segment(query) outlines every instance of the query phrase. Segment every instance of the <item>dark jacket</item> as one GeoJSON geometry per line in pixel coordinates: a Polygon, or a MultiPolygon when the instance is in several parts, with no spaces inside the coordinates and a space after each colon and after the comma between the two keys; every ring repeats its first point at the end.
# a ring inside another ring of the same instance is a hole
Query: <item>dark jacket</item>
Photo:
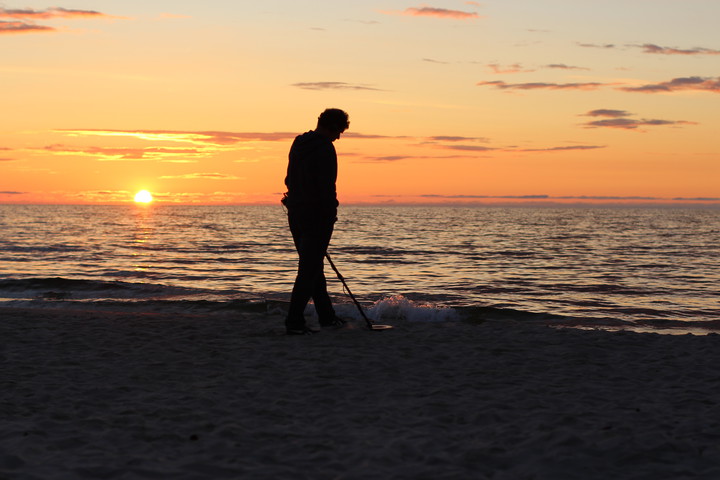
{"type": "Polygon", "coordinates": [[[298,209],[310,211],[325,212],[334,215],[338,204],[336,192],[337,166],[337,155],[332,141],[326,137],[314,131],[310,131],[296,137],[289,152],[289,159],[285,183],[288,189],[287,195],[283,202],[289,209],[298,209]]]}

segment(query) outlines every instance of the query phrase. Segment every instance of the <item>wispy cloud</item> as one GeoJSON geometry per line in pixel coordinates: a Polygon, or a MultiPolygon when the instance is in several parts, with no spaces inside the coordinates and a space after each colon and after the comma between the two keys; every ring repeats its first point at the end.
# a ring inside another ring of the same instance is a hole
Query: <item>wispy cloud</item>
{"type": "Polygon", "coordinates": [[[507,83],[503,81],[486,81],[478,82],[476,86],[491,86],[503,90],[596,90],[605,87],[616,86],[618,90],[629,92],[648,93],[663,93],[683,91],[703,91],[715,93],[720,93],[720,77],[696,77],[675,78],[669,81],[648,84],[637,86],[623,86],[619,83],[586,82],[578,83],[563,83],[541,82],[517,83],[507,83]]]}
{"type": "Polygon", "coordinates": [[[350,84],[345,82],[325,81],[318,82],[303,82],[292,84],[291,86],[303,89],[312,90],[358,90],[381,91],[383,90],[368,85],[356,84],[350,84]]]}
{"type": "Polygon", "coordinates": [[[450,63],[446,61],[442,61],[428,58],[423,58],[422,61],[430,63],[443,64],[448,64],[450,63]]]}
{"type": "Polygon", "coordinates": [[[452,142],[471,141],[486,142],[489,140],[484,137],[477,137],[455,136],[439,135],[435,136],[427,137],[427,140],[434,142],[452,142]]]}
{"type": "Polygon", "coordinates": [[[625,117],[632,115],[632,114],[624,110],[606,109],[596,109],[583,114],[583,116],[600,117],[608,117],[612,118],[625,117]]]}
{"type": "Polygon", "coordinates": [[[343,138],[369,139],[371,140],[376,139],[405,139],[411,137],[405,136],[392,136],[373,134],[366,134],[355,132],[350,131],[343,134],[343,138]]]}
{"type": "Polygon", "coordinates": [[[401,11],[384,11],[381,13],[392,15],[400,15],[418,17],[423,16],[447,19],[470,20],[481,17],[476,12],[472,12],[432,7],[411,7],[401,11]]]}
{"type": "Polygon", "coordinates": [[[673,47],[665,47],[647,43],[648,44],[637,45],[633,45],[643,49],[644,53],[667,55],[720,55],[720,50],[698,47],[688,49],[684,49],[673,47]]]}
{"type": "Polygon", "coordinates": [[[54,7],[43,10],[27,9],[14,9],[0,8],[0,19],[12,19],[10,20],[0,20],[0,34],[36,33],[41,32],[54,32],[58,30],[54,27],[36,24],[35,20],[70,19],[109,18],[119,18],[101,12],[90,10],[85,10],[69,9],[58,7],[54,7]]]}
{"type": "Polygon", "coordinates": [[[644,53],[664,55],[720,55],[720,50],[702,47],[684,48],[661,46],[652,43],[638,44],[629,44],[621,46],[614,44],[604,44],[578,43],[579,46],[586,48],[607,49],[634,48],[638,48],[642,49],[644,53]]]}
{"type": "Polygon", "coordinates": [[[589,70],[591,69],[585,67],[573,66],[560,63],[558,64],[552,64],[544,65],[543,68],[553,69],[572,70],[589,70]]]}
{"type": "Polygon", "coordinates": [[[509,84],[503,81],[484,81],[476,83],[479,86],[492,86],[498,89],[505,90],[536,90],[540,89],[553,90],[595,90],[611,84],[595,82],[573,83],[559,83],[537,82],[523,83],[509,84]]]}
{"type": "Polygon", "coordinates": [[[533,148],[503,147],[491,147],[479,145],[455,144],[444,144],[437,147],[450,150],[469,152],[498,152],[509,153],[518,152],[522,153],[557,152],[575,151],[592,150],[606,148],[604,145],[582,145],[556,146],[533,148]]]}
{"type": "Polygon", "coordinates": [[[51,32],[55,31],[56,29],[52,27],[34,24],[21,21],[4,21],[0,20],[0,34],[15,34],[28,33],[51,32]]]}
{"type": "Polygon", "coordinates": [[[496,147],[491,147],[480,145],[453,144],[449,145],[439,145],[439,149],[440,148],[459,151],[470,152],[483,152],[496,151],[500,149],[496,147]]]}
{"type": "Polygon", "coordinates": [[[600,149],[606,148],[606,146],[598,145],[577,145],[573,146],[561,146],[541,148],[525,149],[512,149],[508,151],[529,152],[555,152],[591,150],[600,149]]]}
{"type": "Polygon", "coordinates": [[[142,140],[150,145],[109,147],[101,146],[73,146],[61,144],[50,145],[36,150],[46,155],[61,156],[84,157],[103,162],[134,161],[152,161],[168,163],[195,163],[225,152],[241,150],[255,150],[261,147],[256,143],[269,142],[289,141],[295,138],[296,133],[274,132],[269,133],[249,132],[195,131],[135,130],[74,129],[54,131],[70,137],[115,137],[142,140]],[[177,147],[172,144],[182,144],[177,147]]]}
{"type": "Polygon", "coordinates": [[[54,155],[65,156],[80,156],[93,158],[102,161],[159,161],[173,163],[187,163],[196,162],[201,159],[211,156],[215,151],[208,149],[192,149],[161,147],[133,148],[90,147],[74,147],[58,144],[45,147],[43,150],[54,155]]]}
{"type": "MultiPolygon", "coordinates": [[[[0,157],[0,162],[6,162],[15,161],[15,159],[13,158],[4,157],[0,157]]],[[[6,147],[0,147],[0,152],[3,151],[11,151],[11,149],[6,147]]]]}
{"type": "Polygon", "coordinates": [[[28,193],[29,192],[15,191],[0,191],[0,195],[23,195],[28,193]]]}
{"type": "Polygon", "coordinates": [[[174,142],[189,143],[197,145],[230,145],[245,142],[266,142],[285,141],[295,138],[296,133],[280,132],[263,133],[259,132],[235,132],[213,131],[179,131],[157,130],[113,130],[90,129],[57,130],[69,136],[78,136],[131,137],[148,141],[161,142],[174,142]]]}
{"type": "Polygon", "coordinates": [[[669,81],[643,85],[641,86],[628,86],[619,89],[628,92],[653,93],[664,93],[682,91],[705,91],[715,93],[720,93],[720,77],[687,77],[675,78],[669,81]]]}
{"type": "Polygon", "coordinates": [[[413,159],[418,158],[411,155],[390,155],[386,156],[373,157],[365,158],[365,161],[380,162],[393,162],[402,160],[413,159]]]}
{"type": "Polygon", "coordinates": [[[377,156],[366,156],[354,163],[375,163],[394,162],[404,160],[414,160],[429,159],[433,160],[462,159],[466,159],[470,157],[466,154],[459,154],[455,155],[399,155],[377,156]]]}
{"type": "Polygon", "coordinates": [[[695,125],[695,122],[683,121],[677,121],[654,119],[638,119],[630,118],[633,114],[623,110],[601,109],[593,110],[582,115],[582,116],[599,117],[606,117],[601,120],[596,120],[583,124],[587,128],[610,128],[630,130],[636,130],[640,127],[647,126],[666,126],[695,125]]]}
{"type": "Polygon", "coordinates": [[[67,9],[59,7],[52,7],[44,10],[24,9],[12,9],[0,8],[0,18],[38,19],[67,18],[76,18],[101,17],[112,18],[111,16],[97,11],[87,10],[81,10],[67,9]]]}
{"type": "Polygon", "coordinates": [[[477,143],[488,143],[489,139],[482,137],[452,136],[443,135],[424,137],[419,145],[428,145],[438,149],[450,150],[472,154],[478,154],[491,152],[502,153],[512,153],[555,152],[587,150],[606,148],[606,146],[598,145],[573,145],[555,146],[532,148],[520,148],[516,146],[495,146],[481,145],[477,143]]]}
{"type": "Polygon", "coordinates": [[[615,44],[598,44],[582,43],[578,43],[579,46],[586,48],[590,48],[609,49],[613,49],[617,47],[615,44]]]}
{"type": "Polygon", "coordinates": [[[198,179],[221,180],[237,180],[241,178],[233,175],[218,173],[190,173],[192,174],[175,175],[161,176],[160,179],[198,179]]]}
{"type": "Polygon", "coordinates": [[[667,126],[690,125],[696,125],[696,122],[680,121],[674,121],[655,119],[643,119],[621,118],[614,118],[612,119],[608,119],[593,121],[584,124],[586,128],[610,128],[634,130],[644,126],[667,126]]]}
{"type": "Polygon", "coordinates": [[[525,73],[532,72],[535,70],[525,68],[521,64],[517,63],[509,65],[501,65],[496,63],[492,63],[487,65],[493,73],[498,74],[504,74],[525,73]]]}

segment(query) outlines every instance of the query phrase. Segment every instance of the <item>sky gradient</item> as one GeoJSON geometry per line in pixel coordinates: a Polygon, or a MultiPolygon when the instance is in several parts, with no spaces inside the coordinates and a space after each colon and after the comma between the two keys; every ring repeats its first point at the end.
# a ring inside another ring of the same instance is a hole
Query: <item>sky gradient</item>
{"type": "Polygon", "coordinates": [[[288,149],[295,135],[314,128],[317,115],[328,106],[346,109],[352,126],[335,145],[340,159],[338,191],[342,203],[446,203],[581,202],[720,203],[720,34],[716,24],[720,13],[718,0],[512,0],[415,2],[411,1],[205,1],[72,0],[57,4],[4,2],[0,4],[0,80],[5,114],[0,117],[0,203],[132,203],[135,192],[147,188],[161,204],[276,204],[282,192],[288,149]]]}

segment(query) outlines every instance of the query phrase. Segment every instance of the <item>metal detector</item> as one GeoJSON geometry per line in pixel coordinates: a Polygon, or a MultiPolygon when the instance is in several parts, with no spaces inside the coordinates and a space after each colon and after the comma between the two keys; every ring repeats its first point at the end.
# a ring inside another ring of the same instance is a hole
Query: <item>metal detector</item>
{"type": "Polygon", "coordinates": [[[367,325],[370,330],[378,331],[392,329],[394,326],[388,325],[374,324],[366,315],[362,307],[350,290],[344,278],[338,270],[331,259],[327,252],[325,255],[331,267],[334,271],[341,282],[345,290],[356,306],[367,325]]]}

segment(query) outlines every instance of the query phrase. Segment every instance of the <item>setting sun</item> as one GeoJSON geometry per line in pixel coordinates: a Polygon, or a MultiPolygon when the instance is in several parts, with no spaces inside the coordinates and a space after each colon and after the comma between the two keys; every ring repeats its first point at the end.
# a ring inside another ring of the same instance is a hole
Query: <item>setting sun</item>
{"type": "Polygon", "coordinates": [[[134,201],[138,203],[149,203],[153,201],[153,197],[152,197],[151,193],[146,190],[142,190],[138,192],[137,192],[134,198],[134,201]]]}

